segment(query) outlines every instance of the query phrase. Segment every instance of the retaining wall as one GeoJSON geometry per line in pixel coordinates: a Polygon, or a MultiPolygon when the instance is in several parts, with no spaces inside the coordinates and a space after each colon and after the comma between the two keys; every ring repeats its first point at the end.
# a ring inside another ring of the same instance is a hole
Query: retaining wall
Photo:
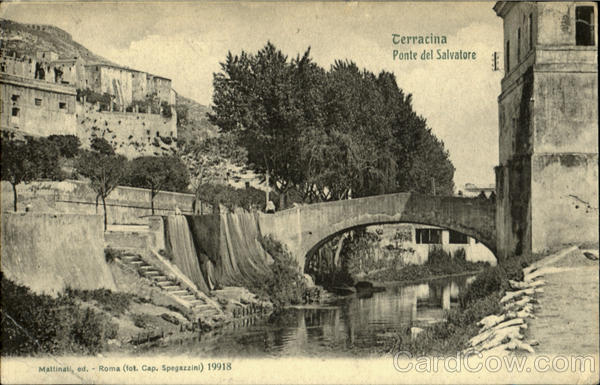
{"type": "Polygon", "coordinates": [[[67,286],[80,289],[91,289],[104,288],[116,290],[115,282],[104,257],[103,223],[100,215],[29,213],[4,213],[2,214],[1,249],[1,262],[2,272],[6,277],[39,293],[55,294],[61,291],[67,286]]]}
{"type": "MultiPolygon", "coordinates": [[[[96,207],[96,193],[84,182],[69,180],[60,182],[35,182],[17,185],[18,200],[18,210],[23,211],[28,204],[33,212],[67,213],[88,214],[102,214],[103,210],[101,200],[96,207]]],[[[148,223],[147,216],[151,215],[150,200],[150,191],[146,189],[118,186],[106,199],[109,224],[144,224],[148,223]]],[[[195,202],[195,195],[170,192],[160,192],[154,199],[155,215],[167,215],[174,214],[177,208],[184,214],[191,214],[212,213],[212,206],[205,203],[195,202]]],[[[11,211],[13,207],[13,199],[12,186],[7,182],[2,181],[2,211],[11,211]]]]}

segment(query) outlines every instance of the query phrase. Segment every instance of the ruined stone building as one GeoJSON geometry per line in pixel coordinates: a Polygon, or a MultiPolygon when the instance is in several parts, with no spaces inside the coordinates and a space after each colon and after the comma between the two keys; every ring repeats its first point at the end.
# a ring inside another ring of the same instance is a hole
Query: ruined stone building
{"type": "Polygon", "coordinates": [[[598,85],[597,62],[598,32],[596,23],[598,8],[593,2],[508,2],[500,1],[493,6],[497,15],[503,19],[504,31],[504,75],[499,98],[499,164],[496,168],[498,253],[500,258],[515,255],[550,251],[567,244],[598,244],[598,85]]]}

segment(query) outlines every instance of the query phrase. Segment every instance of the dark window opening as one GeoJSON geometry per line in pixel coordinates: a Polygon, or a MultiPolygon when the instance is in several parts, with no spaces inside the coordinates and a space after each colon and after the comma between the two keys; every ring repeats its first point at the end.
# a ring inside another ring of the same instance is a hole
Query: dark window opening
{"type": "Polygon", "coordinates": [[[510,41],[507,41],[506,44],[506,52],[505,59],[506,63],[505,64],[506,72],[508,73],[510,70],[510,41]]]}
{"type": "Polygon", "coordinates": [[[59,102],[59,108],[62,109],[66,109],[66,107],[67,107],[65,102],[59,102]]]}
{"type": "Polygon", "coordinates": [[[529,49],[530,51],[533,47],[533,16],[530,12],[529,17],[529,49]]]}
{"type": "Polygon", "coordinates": [[[594,6],[580,6],[575,8],[576,22],[576,45],[583,46],[591,46],[595,45],[595,41],[594,10],[594,6]]]}
{"type": "Polygon", "coordinates": [[[12,116],[17,117],[19,116],[20,110],[21,109],[14,107],[16,108],[12,108],[12,116]]]}
{"type": "Polygon", "coordinates": [[[20,95],[13,94],[11,97],[11,99],[13,102],[17,102],[19,100],[20,96],[20,95]]]}
{"type": "Polygon", "coordinates": [[[42,99],[38,98],[35,98],[35,102],[34,100],[36,106],[41,106],[42,104],[42,99]]]}
{"type": "Polygon", "coordinates": [[[442,234],[442,230],[438,229],[416,229],[416,244],[441,244],[442,234]]]}
{"type": "Polygon", "coordinates": [[[519,63],[521,59],[521,30],[522,29],[518,28],[517,33],[517,63],[519,63]]]}
{"type": "Polygon", "coordinates": [[[450,230],[449,235],[449,243],[452,244],[468,244],[468,238],[465,234],[458,232],[450,230]]]}

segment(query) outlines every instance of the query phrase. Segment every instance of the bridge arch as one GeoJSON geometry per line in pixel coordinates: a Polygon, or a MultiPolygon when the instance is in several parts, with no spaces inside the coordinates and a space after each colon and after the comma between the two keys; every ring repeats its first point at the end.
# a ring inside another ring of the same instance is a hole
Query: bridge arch
{"type": "Polygon", "coordinates": [[[412,223],[435,226],[460,232],[479,241],[496,255],[495,212],[495,205],[492,201],[474,198],[431,196],[413,193],[397,193],[363,198],[306,205],[272,214],[259,215],[259,226],[263,235],[271,235],[285,245],[301,266],[305,265],[305,258],[334,236],[359,227],[381,224],[412,223]]]}

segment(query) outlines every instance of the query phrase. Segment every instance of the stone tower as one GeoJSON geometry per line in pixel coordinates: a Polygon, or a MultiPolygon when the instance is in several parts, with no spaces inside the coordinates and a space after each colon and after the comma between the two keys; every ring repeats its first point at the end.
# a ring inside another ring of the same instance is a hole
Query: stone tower
{"type": "Polygon", "coordinates": [[[497,210],[496,220],[498,257],[502,259],[514,255],[548,252],[569,244],[598,245],[598,96],[597,51],[598,46],[597,5],[591,2],[501,2],[494,5],[495,13],[504,20],[504,75],[501,85],[502,92],[498,98],[499,110],[499,164],[496,168],[497,210]]]}

